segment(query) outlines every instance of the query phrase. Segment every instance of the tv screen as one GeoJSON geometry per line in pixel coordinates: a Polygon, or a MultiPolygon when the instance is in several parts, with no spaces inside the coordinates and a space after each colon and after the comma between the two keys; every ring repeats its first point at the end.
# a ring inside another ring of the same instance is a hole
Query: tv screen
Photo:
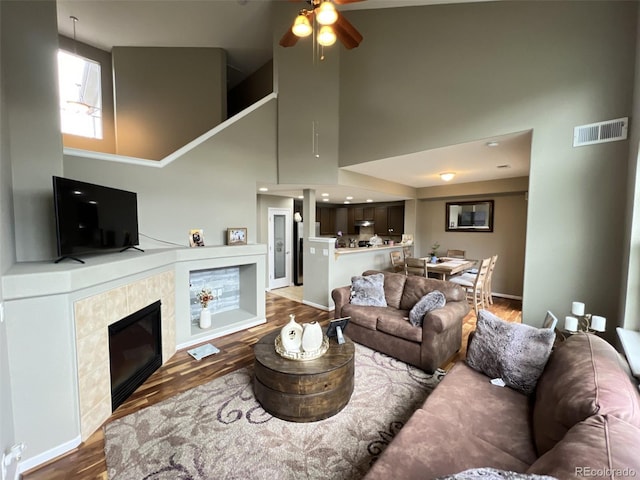
{"type": "Polygon", "coordinates": [[[67,257],[83,253],[129,248],[139,245],[137,207],[137,197],[136,193],[60,177],[53,176],[53,184],[58,256],[67,257]]]}

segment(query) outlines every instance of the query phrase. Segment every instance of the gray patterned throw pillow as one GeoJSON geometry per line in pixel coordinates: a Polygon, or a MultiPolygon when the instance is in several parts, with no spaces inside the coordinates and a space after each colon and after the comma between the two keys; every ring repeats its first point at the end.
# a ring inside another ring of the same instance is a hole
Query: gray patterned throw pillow
{"type": "Polygon", "coordinates": [[[542,475],[519,473],[510,471],[506,471],[487,467],[471,469],[455,474],[439,477],[435,480],[553,480],[557,477],[542,475]]]}
{"type": "Polygon", "coordinates": [[[384,292],[384,274],[379,273],[365,276],[356,276],[352,277],[350,303],[355,305],[368,306],[375,306],[386,307],[387,304],[384,292]]]}
{"type": "Polygon", "coordinates": [[[475,333],[471,342],[468,347],[466,363],[472,368],[483,373],[492,379],[500,378],[510,387],[527,394],[532,393],[546,364],[552,349],[555,338],[555,331],[544,328],[540,329],[524,324],[507,322],[485,310],[480,310],[475,333]]]}
{"type": "Polygon", "coordinates": [[[409,314],[409,320],[412,325],[417,326],[422,326],[425,315],[429,312],[436,309],[444,307],[447,302],[443,293],[437,290],[435,290],[425,295],[414,305],[409,314]]]}

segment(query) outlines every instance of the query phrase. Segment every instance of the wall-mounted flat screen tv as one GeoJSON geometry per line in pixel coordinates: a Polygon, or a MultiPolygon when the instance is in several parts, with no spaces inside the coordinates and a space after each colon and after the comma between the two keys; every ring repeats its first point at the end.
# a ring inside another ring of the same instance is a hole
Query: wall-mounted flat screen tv
{"type": "Polygon", "coordinates": [[[81,261],[73,256],[79,254],[111,251],[132,248],[139,244],[138,228],[137,193],[60,177],[53,176],[53,186],[58,258],[57,262],[66,257],[81,261]]]}

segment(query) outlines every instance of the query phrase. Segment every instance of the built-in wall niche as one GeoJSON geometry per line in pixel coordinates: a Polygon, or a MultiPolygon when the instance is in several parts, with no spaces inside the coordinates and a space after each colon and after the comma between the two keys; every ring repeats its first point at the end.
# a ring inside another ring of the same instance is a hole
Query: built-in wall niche
{"type": "Polygon", "coordinates": [[[213,316],[214,315],[240,308],[240,266],[234,266],[234,267],[195,271],[190,272],[190,313],[192,326],[198,326],[202,305],[197,295],[205,289],[211,292],[213,299],[208,302],[207,308],[213,316]]]}
{"type": "Polygon", "coordinates": [[[256,264],[248,264],[225,267],[190,271],[189,276],[190,303],[189,307],[190,311],[191,334],[196,335],[223,330],[235,323],[244,322],[257,316],[256,300],[257,276],[256,264]],[[209,303],[207,307],[212,317],[211,327],[203,330],[199,325],[200,312],[202,307],[197,295],[204,288],[210,290],[214,298],[209,303]]]}

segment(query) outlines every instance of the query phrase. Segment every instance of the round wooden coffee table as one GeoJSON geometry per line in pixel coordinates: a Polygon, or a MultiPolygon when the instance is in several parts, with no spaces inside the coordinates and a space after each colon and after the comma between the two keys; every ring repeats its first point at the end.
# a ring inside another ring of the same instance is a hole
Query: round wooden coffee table
{"type": "Polygon", "coordinates": [[[313,360],[299,361],[282,358],[275,350],[275,339],[281,331],[277,330],[261,338],[254,347],[255,356],[254,371],[254,392],[257,399],[264,409],[274,416],[284,420],[296,422],[309,422],[321,420],[333,416],[345,407],[352,395],[354,384],[354,356],[355,348],[353,342],[345,336],[346,343],[342,345],[337,344],[336,338],[329,339],[329,350],[321,357],[313,360]]]}

